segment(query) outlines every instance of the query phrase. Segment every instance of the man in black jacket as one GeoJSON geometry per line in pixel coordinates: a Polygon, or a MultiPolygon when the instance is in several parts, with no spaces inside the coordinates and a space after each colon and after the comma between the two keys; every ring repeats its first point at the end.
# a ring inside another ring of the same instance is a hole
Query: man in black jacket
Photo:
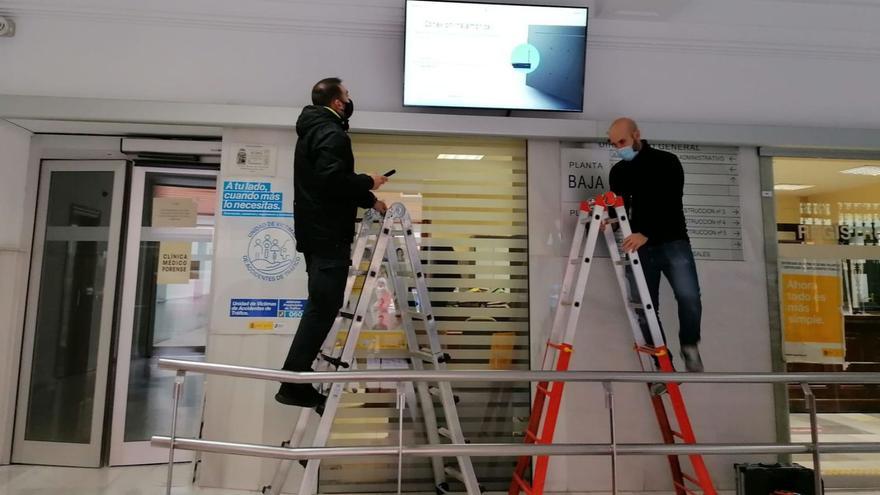
{"type": "MultiPolygon", "coordinates": [[[[383,214],[387,206],[370,192],[382,186],[389,179],[379,174],[355,174],[353,153],[348,133],[348,121],[353,111],[353,103],[346,88],[338,78],[327,78],[318,82],[312,89],[312,105],[304,107],[296,125],[298,139],[295,150],[294,173],[294,209],[296,249],[304,255],[308,277],[308,302],[283,367],[290,371],[309,371],[342,305],[349,268],[357,208],[373,208],[383,214]]],[[[283,383],[275,399],[284,404],[321,409],[326,398],[309,384],[283,383]]]]}
{"type": "Polygon", "coordinates": [[[609,187],[616,194],[623,197],[627,208],[633,233],[622,241],[625,252],[638,251],[647,284],[655,310],[659,307],[659,289],[661,272],[671,285],[677,303],[680,327],[679,336],[682,357],[688,371],[704,371],[698,347],[700,339],[701,297],[695,263],[688,236],[682,202],[684,179],[683,168],[677,156],[651,147],[641,136],[637,125],[632,119],[620,118],[615,121],[608,130],[609,139],[622,159],[611,168],[609,176],[609,187]]]}

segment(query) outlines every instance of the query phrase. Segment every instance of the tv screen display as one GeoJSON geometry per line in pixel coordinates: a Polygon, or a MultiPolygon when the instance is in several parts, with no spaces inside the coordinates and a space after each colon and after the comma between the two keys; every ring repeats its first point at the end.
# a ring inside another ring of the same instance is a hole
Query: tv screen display
{"type": "Polygon", "coordinates": [[[583,111],[583,100],[588,9],[584,8],[408,0],[406,6],[404,89],[404,106],[415,106],[566,111],[583,111]]]}

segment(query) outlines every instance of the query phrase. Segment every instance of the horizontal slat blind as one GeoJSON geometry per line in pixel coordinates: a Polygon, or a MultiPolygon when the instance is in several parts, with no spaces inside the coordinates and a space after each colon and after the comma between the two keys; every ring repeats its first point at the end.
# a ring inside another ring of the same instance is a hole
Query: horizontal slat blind
{"type": "MultiPolygon", "coordinates": [[[[452,356],[449,369],[528,369],[528,310],[526,145],[523,140],[410,136],[352,135],[357,169],[361,172],[397,171],[379,195],[388,202],[403,201],[413,216],[429,291],[443,347],[452,356]],[[482,155],[480,160],[438,160],[439,154],[482,155]]],[[[518,420],[529,417],[529,384],[468,383],[454,385],[462,427],[469,441],[476,443],[519,442],[523,425],[518,420]]],[[[398,413],[395,408],[396,396],[391,384],[359,384],[356,392],[345,394],[331,434],[330,446],[394,445],[398,444],[398,413]]],[[[396,492],[397,459],[389,458],[326,460],[321,464],[320,493],[396,492]]],[[[514,458],[473,458],[479,480],[488,490],[506,490],[512,473],[514,458]]],[[[434,481],[428,459],[405,459],[403,467],[404,491],[434,492],[434,481]]],[[[373,369],[386,365],[370,355],[377,342],[400,342],[394,336],[376,337],[379,332],[400,332],[398,327],[364,334],[358,354],[358,369],[373,369]]],[[[423,422],[413,422],[407,412],[404,421],[404,444],[427,443],[423,422]]],[[[439,424],[444,425],[442,406],[435,400],[439,424]]],[[[463,491],[461,484],[450,479],[452,490],[463,491]]],[[[416,322],[416,331],[423,337],[425,328],[416,322]]],[[[448,465],[454,465],[454,459],[446,459],[448,465]]]]}

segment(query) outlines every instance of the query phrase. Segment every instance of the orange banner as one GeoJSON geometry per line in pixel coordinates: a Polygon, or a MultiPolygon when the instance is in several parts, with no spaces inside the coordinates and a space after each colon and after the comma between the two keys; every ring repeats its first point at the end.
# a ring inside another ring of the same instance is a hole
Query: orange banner
{"type": "Polygon", "coordinates": [[[844,356],[844,338],[840,268],[839,264],[832,261],[780,260],[780,299],[786,361],[791,362],[842,364],[844,356]]]}

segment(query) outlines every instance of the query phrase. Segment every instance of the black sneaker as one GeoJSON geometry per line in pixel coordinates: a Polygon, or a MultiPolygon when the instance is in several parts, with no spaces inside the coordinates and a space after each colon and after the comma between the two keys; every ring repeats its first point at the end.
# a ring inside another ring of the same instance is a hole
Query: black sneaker
{"type": "Polygon", "coordinates": [[[275,400],[282,404],[307,408],[315,408],[319,415],[322,414],[326,400],[326,396],[322,395],[310,385],[306,384],[301,384],[283,383],[275,396],[275,400]]]}
{"type": "Polygon", "coordinates": [[[686,370],[690,372],[703,372],[704,368],[698,348],[696,345],[686,345],[681,347],[681,355],[685,363],[686,370]]]}

